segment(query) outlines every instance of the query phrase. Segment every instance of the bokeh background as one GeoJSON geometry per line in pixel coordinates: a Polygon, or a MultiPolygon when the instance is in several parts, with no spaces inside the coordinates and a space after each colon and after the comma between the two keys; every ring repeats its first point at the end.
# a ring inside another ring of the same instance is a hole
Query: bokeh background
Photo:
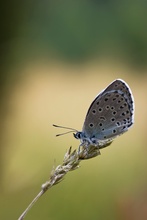
{"type": "Polygon", "coordinates": [[[26,216],[27,220],[41,219],[48,220],[68,219],[75,220],[83,219],[120,220],[147,220],[147,155],[146,136],[147,106],[146,102],[147,84],[147,2],[142,0],[126,1],[104,0],[83,0],[73,1],[69,0],[37,1],[4,1],[1,5],[1,32],[0,43],[1,47],[0,72],[0,172],[0,219],[6,220],[11,219],[17,219],[27,206],[40,190],[41,185],[48,179],[53,166],[60,164],[67,149],[72,145],[74,150],[80,143],[73,138],[71,134],[55,138],[56,134],[62,130],[52,127],[53,123],[81,130],[88,107],[96,95],[110,83],[117,78],[121,78],[127,82],[131,88],[134,95],[136,109],[134,126],[125,134],[116,139],[110,147],[101,150],[101,156],[83,162],[78,170],[68,174],[63,182],[54,187],[41,198],[26,216]]]}

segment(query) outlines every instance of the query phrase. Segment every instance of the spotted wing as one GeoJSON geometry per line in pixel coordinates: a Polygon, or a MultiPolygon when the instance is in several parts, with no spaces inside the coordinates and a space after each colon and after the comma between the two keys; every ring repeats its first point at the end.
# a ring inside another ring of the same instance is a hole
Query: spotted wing
{"type": "Polygon", "coordinates": [[[112,139],[121,134],[127,131],[129,127],[133,124],[134,112],[134,105],[133,96],[131,91],[128,85],[122,80],[118,79],[113,82],[104,90],[96,97],[90,106],[86,116],[82,131],[86,137],[91,138],[95,138],[98,140],[103,140],[112,139]]]}

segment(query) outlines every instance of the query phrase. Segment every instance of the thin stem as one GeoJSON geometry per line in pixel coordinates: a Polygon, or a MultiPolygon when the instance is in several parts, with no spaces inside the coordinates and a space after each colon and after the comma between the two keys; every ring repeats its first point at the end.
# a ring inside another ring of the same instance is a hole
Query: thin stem
{"type": "Polygon", "coordinates": [[[29,205],[26,209],[18,219],[19,220],[23,220],[27,213],[43,194],[54,185],[55,185],[61,182],[66,174],[70,171],[74,170],[80,167],[79,166],[79,165],[82,160],[89,159],[97,156],[100,155],[100,152],[98,148],[94,146],[90,146],[87,148],[82,146],[77,150],[73,150],[73,152],[71,147],[70,147],[65,154],[64,157],[62,164],[57,166],[57,167],[52,169],[49,180],[42,184],[42,189],[29,205]]]}
{"type": "Polygon", "coordinates": [[[44,190],[41,190],[38,194],[32,201],[26,209],[21,215],[18,219],[19,220],[23,220],[24,218],[28,212],[37,201],[45,192],[44,190]]]}

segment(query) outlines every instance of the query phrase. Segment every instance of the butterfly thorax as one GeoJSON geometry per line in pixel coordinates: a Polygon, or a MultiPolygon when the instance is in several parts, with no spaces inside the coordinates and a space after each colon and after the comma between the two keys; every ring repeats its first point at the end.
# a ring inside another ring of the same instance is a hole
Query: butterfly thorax
{"type": "Polygon", "coordinates": [[[112,139],[108,139],[104,141],[105,140],[99,140],[94,137],[86,137],[85,133],[83,132],[78,132],[73,134],[76,139],[80,139],[81,143],[81,146],[88,148],[90,146],[94,146],[99,148],[100,149],[106,147],[112,143],[112,139]]]}

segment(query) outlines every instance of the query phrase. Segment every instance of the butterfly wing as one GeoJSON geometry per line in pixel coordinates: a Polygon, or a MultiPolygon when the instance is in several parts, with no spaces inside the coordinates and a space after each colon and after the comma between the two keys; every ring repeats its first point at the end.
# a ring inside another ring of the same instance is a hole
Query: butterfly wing
{"type": "Polygon", "coordinates": [[[86,137],[91,138],[95,138],[98,140],[105,140],[112,139],[128,130],[129,127],[133,124],[134,112],[134,103],[132,94],[130,89],[128,85],[122,80],[118,79],[113,82],[104,90],[96,97],[90,106],[86,116],[82,131],[86,137]]]}

